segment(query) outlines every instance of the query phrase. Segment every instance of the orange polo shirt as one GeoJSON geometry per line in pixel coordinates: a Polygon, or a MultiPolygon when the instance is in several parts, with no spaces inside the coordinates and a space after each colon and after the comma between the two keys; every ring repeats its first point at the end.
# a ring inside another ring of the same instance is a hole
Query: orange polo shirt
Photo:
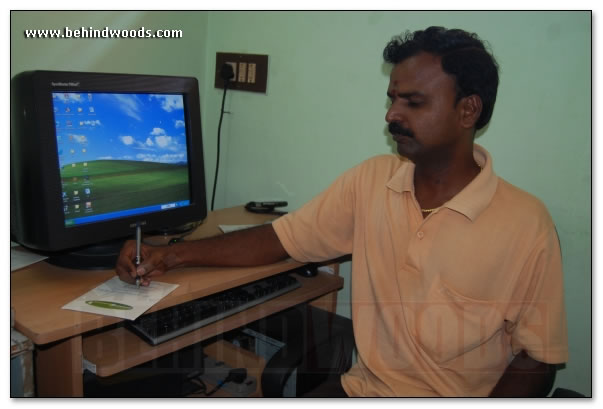
{"type": "Polygon", "coordinates": [[[291,257],[302,262],[327,260],[351,253],[353,257],[351,279],[351,306],[358,361],[340,380],[349,396],[487,396],[515,355],[523,349],[535,360],[548,363],[564,363],[568,357],[561,257],[557,234],[549,213],[539,200],[494,175],[490,154],[483,148],[475,144],[474,157],[483,169],[475,179],[441,208],[424,218],[414,194],[413,176],[414,164],[397,156],[385,155],[370,159],[343,174],[325,191],[298,210],[275,221],[273,226],[281,242],[291,257]]]}

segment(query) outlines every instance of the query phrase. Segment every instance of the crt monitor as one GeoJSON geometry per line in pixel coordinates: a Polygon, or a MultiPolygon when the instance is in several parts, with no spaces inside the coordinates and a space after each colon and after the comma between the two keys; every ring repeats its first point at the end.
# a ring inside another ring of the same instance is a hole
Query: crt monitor
{"type": "Polygon", "coordinates": [[[26,247],[51,255],[51,262],[75,268],[112,268],[124,239],[134,237],[136,223],[141,224],[143,232],[165,231],[203,220],[207,215],[198,81],[190,77],[48,71],[33,71],[19,74],[11,82],[11,238],[26,247]]]}

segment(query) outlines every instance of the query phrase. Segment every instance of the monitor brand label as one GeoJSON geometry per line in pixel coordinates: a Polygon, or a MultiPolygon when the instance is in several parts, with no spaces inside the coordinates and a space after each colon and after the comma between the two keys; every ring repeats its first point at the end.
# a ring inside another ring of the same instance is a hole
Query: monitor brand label
{"type": "Polygon", "coordinates": [[[51,82],[51,86],[56,87],[78,87],[80,86],[80,82],[79,81],[77,82],[51,82]]]}

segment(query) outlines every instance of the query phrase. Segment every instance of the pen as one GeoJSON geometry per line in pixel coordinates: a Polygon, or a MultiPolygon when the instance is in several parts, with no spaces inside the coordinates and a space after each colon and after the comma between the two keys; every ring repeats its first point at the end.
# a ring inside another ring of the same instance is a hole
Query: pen
{"type": "MultiPolygon", "coordinates": [[[[136,254],[135,263],[137,267],[140,264],[141,260],[140,252],[141,244],[141,228],[140,224],[137,223],[136,228],[136,254]]],[[[140,287],[141,279],[137,271],[136,284],[137,288],[139,288],[140,287]]]]}

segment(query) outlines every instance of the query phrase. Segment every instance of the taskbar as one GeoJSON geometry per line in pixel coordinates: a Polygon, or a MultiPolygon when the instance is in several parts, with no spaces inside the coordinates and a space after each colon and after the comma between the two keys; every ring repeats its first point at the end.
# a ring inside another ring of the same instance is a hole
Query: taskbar
{"type": "Polygon", "coordinates": [[[134,216],[140,214],[145,214],[169,210],[190,205],[190,200],[185,200],[181,201],[155,205],[132,209],[128,209],[95,215],[91,215],[67,219],[65,221],[65,227],[72,227],[84,224],[94,223],[126,217],[134,216]]]}

